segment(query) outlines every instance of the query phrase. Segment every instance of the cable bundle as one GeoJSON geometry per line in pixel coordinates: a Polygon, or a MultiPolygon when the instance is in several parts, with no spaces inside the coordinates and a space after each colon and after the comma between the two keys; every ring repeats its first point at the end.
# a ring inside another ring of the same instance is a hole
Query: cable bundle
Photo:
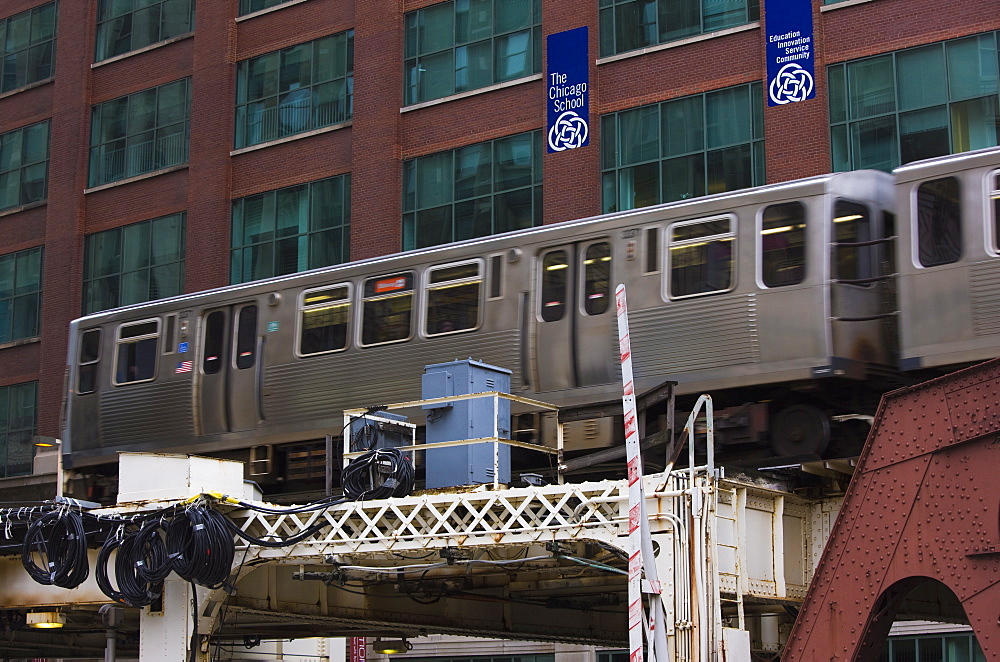
{"type": "Polygon", "coordinates": [[[167,546],[172,568],[183,579],[212,588],[219,588],[229,576],[235,554],[235,544],[225,517],[216,510],[192,506],[173,518],[167,528],[167,546]]]}
{"type": "Polygon", "coordinates": [[[414,482],[414,471],[412,463],[398,448],[383,448],[369,451],[350,462],[342,473],[342,483],[345,496],[355,500],[378,499],[407,496],[412,490],[414,482]]]}
{"type": "Polygon", "coordinates": [[[29,526],[22,544],[22,565],[35,581],[44,585],[53,585],[65,588],[75,588],[85,581],[89,574],[86,535],[81,515],[77,512],[61,510],[44,514],[29,526]],[[35,552],[39,555],[44,567],[37,565],[34,559],[35,552]]]}

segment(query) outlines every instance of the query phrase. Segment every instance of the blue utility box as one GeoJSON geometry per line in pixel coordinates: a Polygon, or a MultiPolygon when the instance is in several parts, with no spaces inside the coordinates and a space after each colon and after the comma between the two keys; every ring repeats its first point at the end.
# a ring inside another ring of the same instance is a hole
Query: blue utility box
{"type": "MultiPolygon", "coordinates": [[[[509,439],[511,423],[510,401],[501,398],[484,397],[436,405],[426,405],[426,444],[449,441],[494,437],[509,439]]],[[[511,371],[470,359],[426,366],[422,379],[422,399],[429,399],[495,391],[503,393],[510,393],[511,371]]],[[[494,482],[494,443],[485,442],[426,451],[426,488],[437,488],[490,483],[494,482]]],[[[498,444],[497,479],[499,483],[510,484],[510,445],[498,444]]]]}

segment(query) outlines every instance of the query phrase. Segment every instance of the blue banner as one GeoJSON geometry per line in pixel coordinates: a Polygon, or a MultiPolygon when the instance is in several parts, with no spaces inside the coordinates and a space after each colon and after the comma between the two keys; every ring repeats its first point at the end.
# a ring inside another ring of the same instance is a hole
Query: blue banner
{"type": "Polygon", "coordinates": [[[814,47],[812,5],[811,0],[765,0],[765,10],[768,99],[770,107],[810,99],[815,96],[814,68],[814,47]]]}
{"type": "Polygon", "coordinates": [[[553,153],[589,145],[589,56],[588,27],[583,27],[547,35],[546,103],[547,107],[547,151],[553,153]]]}

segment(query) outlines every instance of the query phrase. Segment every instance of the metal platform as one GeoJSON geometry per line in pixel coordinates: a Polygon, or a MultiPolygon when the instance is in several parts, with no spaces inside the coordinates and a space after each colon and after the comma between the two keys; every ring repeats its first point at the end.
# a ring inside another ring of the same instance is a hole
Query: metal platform
{"type": "MultiPolygon", "coordinates": [[[[162,605],[129,611],[125,626],[141,630],[140,658],[144,661],[183,659],[192,630],[191,599],[197,599],[199,648],[207,657],[214,646],[241,645],[245,637],[367,636],[413,636],[436,633],[623,646],[627,640],[626,542],[628,530],[627,483],[623,480],[505,489],[477,489],[335,505],[309,514],[274,513],[234,506],[222,493],[233,493],[231,484],[194,501],[221,510],[242,529],[259,538],[287,538],[323,522],[327,525],[315,535],[289,547],[271,548],[239,542],[227,587],[211,590],[168,578],[162,605]]],[[[645,477],[646,504],[667,611],[667,634],[673,650],[687,650],[702,626],[721,639],[723,626],[752,630],[760,618],[780,614],[801,601],[840,503],[836,498],[816,502],[765,484],[695,469],[645,477]],[[708,622],[700,623],[695,606],[707,601],[708,622]],[[704,506],[692,511],[693,495],[704,506]]],[[[75,637],[77,650],[83,648],[92,634],[97,606],[108,602],[91,578],[74,590],[35,585],[13,556],[0,559],[3,609],[60,605],[79,627],[68,627],[54,639],[75,637]]],[[[107,510],[119,514],[163,506],[164,501],[144,501],[107,510]]],[[[202,485],[184,485],[191,495],[214,491],[202,485]]]]}

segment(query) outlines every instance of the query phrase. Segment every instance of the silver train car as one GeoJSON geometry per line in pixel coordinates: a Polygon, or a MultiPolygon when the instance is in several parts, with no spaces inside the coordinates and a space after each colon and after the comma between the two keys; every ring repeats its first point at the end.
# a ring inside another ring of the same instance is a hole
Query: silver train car
{"type": "Polygon", "coordinates": [[[513,392],[568,408],[617,400],[621,391],[613,296],[618,282],[627,287],[637,393],[674,380],[679,398],[712,392],[719,408],[754,405],[764,418],[744,440],[778,456],[824,453],[831,438],[831,421],[872,412],[883,389],[879,377],[898,378],[897,359],[930,367],[939,353],[947,363],[993,353],[997,339],[967,338],[969,328],[950,328],[973,353],[951,348],[940,314],[961,307],[971,288],[986,288],[996,258],[995,205],[999,149],[906,166],[894,177],[875,171],[837,173],[525,230],[206,291],[97,313],[71,322],[63,438],[67,461],[75,468],[111,463],[119,450],[207,453],[247,458],[249,451],[287,449],[289,458],[329,435],[341,435],[343,409],[419,398],[423,366],[468,357],[511,369],[513,392]],[[912,226],[920,227],[921,185],[948,177],[959,178],[966,245],[957,262],[931,267],[911,265],[912,226]],[[931,269],[952,274],[925,299],[931,269]],[[995,243],[972,250],[976,230],[995,243]]]}

